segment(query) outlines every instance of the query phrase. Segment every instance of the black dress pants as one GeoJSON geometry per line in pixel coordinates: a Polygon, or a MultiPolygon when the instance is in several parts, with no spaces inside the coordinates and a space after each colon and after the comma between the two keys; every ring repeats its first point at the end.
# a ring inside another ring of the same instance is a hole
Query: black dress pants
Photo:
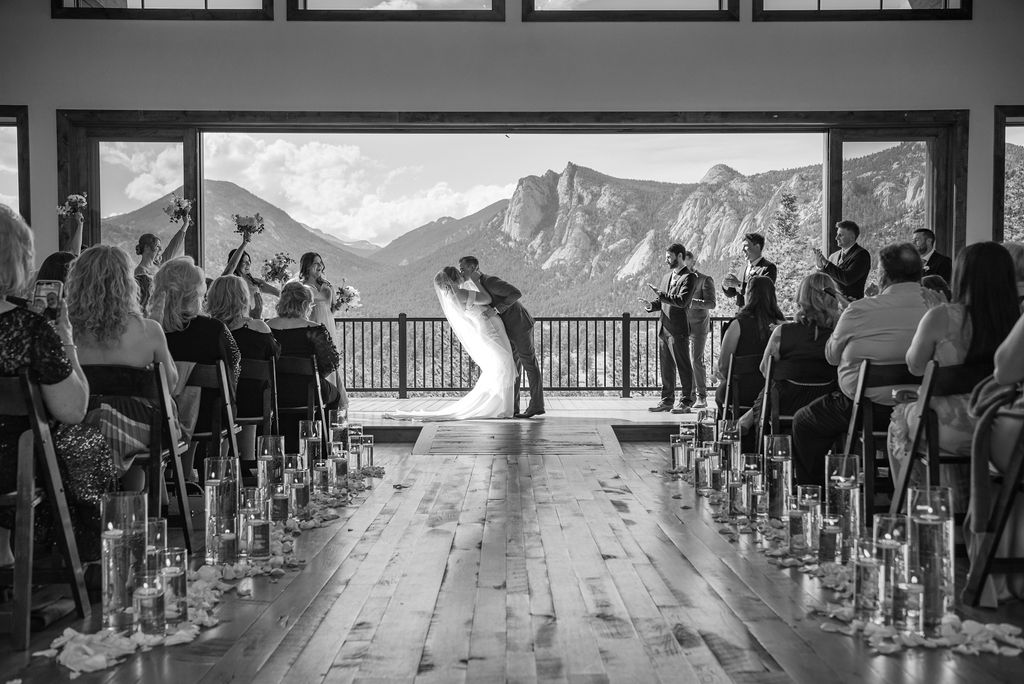
{"type": "Polygon", "coordinates": [[[693,371],[690,357],[689,338],[688,334],[672,335],[662,328],[659,334],[659,347],[662,384],[662,390],[661,399],[662,403],[673,403],[675,398],[676,376],[678,374],[681,399],[685,399],[691,396],[693,392],[693,371]]]}

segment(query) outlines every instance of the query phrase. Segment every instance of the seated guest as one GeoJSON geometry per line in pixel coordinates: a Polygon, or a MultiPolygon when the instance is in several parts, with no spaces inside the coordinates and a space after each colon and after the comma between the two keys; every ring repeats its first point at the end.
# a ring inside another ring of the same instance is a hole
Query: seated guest
{"type": "MultiPolygon", "coordinates": [[[[299,282],[289,282],[283,288],[277,306],[278,317],[271,319],[267,322],[274,336],[280,344],[282,356],[316,358],[318,371],[324,382],[320,382],[325,404],[329,409],[337,408],[340,398],[339,390],[329,380],[340,363],[340,357],[329,332],[322,324],[312,323],[309,319],[314,297],[312,289],[299,282]]],[[[305,405],[307,400],[307,382],[282,382],[278,381],[278,402],[280,407],[305,405]]],[[[295,430],[282,427],[289,444],[297,434],[295,430]]]]}
{"type": "Polygon", "coordinates": [[[1017,242],[1004,242],[1003,245],[1011,255],[1014,264],[1017,287],[1018,300],[1023,311],[1024,309],[1024,244],[1017,242]]]}
{"type": "Polygon", "coordinates": [[[228,263],[222,275],[234,275],[242,278],[250,294],[250,301],[249,317],[260,321],[263,316],[263,305],[262,294],[266,294],[279,297],[280,292],[277,288],[251,274],[251,257],[246,250],[251,237],[250,233],[243,233],[241,246],[231,250],[228,255],[228,263]]]}
{"type": "MultiPolygon", "coordinates": [[[[103,493],[116,486],[115,470],[108,445],[98,430],[80,424],[85,415],[89,397],[88,384],[80,365],[65,302],[60,303],[57,318],[52,324],[40,315],[4,300],[7,294],[22,294],[30,285],[34,258],[32,232],[19,215],[6,205],[0,205],[0,375],[10,378],[26,367],[32,378],[40,383],[43,401],[49,414],[60,423],[53,430],[54,442],[79,552],[82,560],[94,560],[100,557],[100,501],[103,493]]],[[[22,433],[30,427],[27,417],[0,417],[0,494],[17,490],[18,441],[22,433]]],[[[52,518],[50,505],[36,507],[37,540],[43,544],[55,541],[56,522],[52,518]]],[[[0,558],[9,561],[9,531],[13,526],[13,508],[0,510],[0,558]]]]}
{"type": "MultiPolygon", "coordinates": [[[[170,387],[177,383],[178,375],[168,349],[164,333],[159,324],[142,316],[136,283],[128,254],[117,246],[97,245],[83,251],[74,264],[68,277],[67,297],[68,313],[79,349],[79,359],[82,365],[120,365],[141,368],[150,367],[153,362],[161,362],[170,387]]],[[[160,408],[140,400],[116,400],[106,399],[101,407],[93,407],[85,421],[101,430],[109,443],[124,486],[129,489],[142,490],[144,474],[141,468],[132,468],[130,456],[145,450],[149,443],[149,419],[152,411],[160,408]]]]}
{"type": "Polygon", "coordinates": [[[134,273],[139,286],[140,304],[144,313],[148,312],[152,288],[153,279],[160,264],[182,255],[184,251],[184,239],[191,222],[191,218],[186,216],[181,226],[172,237],[168,243],[166,251],[162,249],[162,241],[160,237],[151,233],[142,234],[139,239],[135,249],[137,254],[141,257],[134,273]]]}
{"type": "Polygon", "coordinates": [[[60,251],[51,254],[45,258],[36,274],[36,281],[45,280],[59,281],[66,284],[68,273],[72,263],[76,257],[72,252],[60,251]]]}
{"type": "MultiPolygon", "coordinates": [[[[931,308],[923,317],[906,354],[906,363],[914,375],[923,375],[928,361],[935,360],[940,366],[991,365],[996,349],[1004,340],[1019,317],[1013,262],[1007,250],[993,241],[969,245],[957,254],[953,279],[955,292],[952,303],[931,308]]],[[[969,455],[976,421],[968,414],[969,393],[931,398],[930,406],[938,416],[940,453],[947,455],[969,455]]],[[[910,460],[913,435],[921,418],[916,402],[898,405],[893,412],[888,434],[889,456],[894,480],[910,460]]],[[[966,475],[965,468],[943,465],[942,483],[954,485],[959,509],[967,500],[966,475]]]]}
{"type": "MultiPolygon", "coordinates": [[[[235,341],[242,358],[263,361],[279,357],[281,347],[264,321],[250,317],[251,306],[249,289],[241,277],[232,275],[215,278],[209,289],[206,300],[206,310],[211,317],[225,324],[235,341]]],[[[239,380],[237,393],[238,415],[244,417],[263,415],[262,399],[265,387],[254,381],[239,380]]],[[[253,453],[255,442],[255,425],[245,425],[242,432],[240,448],[243,454],[253,453]]]]}
{"type": "Polygon", "coordinates": [[[952,301],[952,292],[949,285],[945,279],[937,275],[929,275],[922,278],[921,283],[923,288],[937,292],[942,295],[946,303],[952,301]]]}
{"type": "MultiPolygon", "coordinates": [[[[222,322],[200,314],[201,304],[206,289],[204,272],[193,263],[192,257],[180,257],[166,262],[160,268],[154,278],[150,317],[160,323],[165,333],[170,353],[175,362],[212,364],[223,359],[231,376],[229,380],[236,383],[240,370],[240,354],[234,338],[222,322]]],[[[194,430],[205,431],[210,430],[210,415],[215,406],[215,397],[211,392],[203,391],[194,430]]],[[[186,463],[186,471],[191,469],[190,463],[186,463]]]]}
{"type": "MultiPolygon", "coordinates": [[[[773,386],[777,393],[779,415],[790,415],[815,400],[837,389],[837,370],[825,357],[825,346],[839,318],[841,311],[834,281],[825,274],[815,273],[805,277],[799,286],[795,322],[783,323],[774,328],[766,346],[760,367],[762,375],[767,372],[768,358],[774,359],[773,386]]],[[[764,398],[763,387],[753,409],[744,415],[740,425],[745,429],[756,424],[764,398]]]]}
{"type": "MultiPolygon", "coordinates": [[[[824,456],[847,430],[861,362],[867,360],[883,364],[905,364],[905,353],[925,312],[930,308],[930,301],[920,284],[922,267],[919,253],[910,243],[887,245],[879,254],[882,271],[881,294],[852,302],[843,312],[825,348],[827,361],[838,366],[839,390],[822,397],[801,409],[794,416],[793,434],[795,450],[794,466],[798,484],[824,484],[824,456]]],[[[893,405],[892,387],[869,388],[864,393],[874,403],[881,406],[877,424],[887,424],[888,407],[893,405]]]]}
{"type": "MultiPolygon", "coordinates": [[[[1016,446],[1019,425],[1017,421],[996,416],[991,428],[991,460],[986,464],[975,462],[972,467],[970,510],[963,526],[965,540],[972,554],[978,542],[976,535],[981,531],[982,522],[990,512],[994,502],[990,472],[1005,473],[1016,446]]],[[[994,358],[994,381],[1008,392],[1009,402],[1015,399],[1014,408],[1020,408],[1022,403],[1019,384],[1024,381],[1024,316],[1021,316],[996,351],[994,358]]],[[[992,572],[982,591],[980,605],[986,607],[996,607],[1000,601],[1024,598],[1024,576],[1020,572],[1010,573],[992,572]]],[[[1024,556],[1024,497],[1018,494],[997,549],[996,558],[1018,558],[1024,556]]],[[[976,414],[979,407],[972,406],[976,414]]]]}
{"type": "MultiPolygon", "coordinates": [[[[744,305],[727,328],[722,340],[717,373],[719,381],[716,393],[716,400],[720,407],[725,403],[726,383],[729,366],[733,356],[762,356],[774,327],[785,320],[785,316],[778,307],[774,283],[766,276],[754,276],[748,281],[744,299],[744,305]]],[[[764,381],[760,374],[740,377],[736,387],[740,406],[752,406],[764,381]]]]}

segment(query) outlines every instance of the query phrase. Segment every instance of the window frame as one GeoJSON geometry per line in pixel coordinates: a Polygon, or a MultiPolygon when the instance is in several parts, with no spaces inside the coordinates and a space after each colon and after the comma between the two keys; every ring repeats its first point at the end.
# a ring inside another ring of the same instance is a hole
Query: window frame
{"type": "Polygon", "coordinates": [[[841,9],[835,10],[822,9],[804,10],[764,10],[764,0],[752,0],[753,4],[752,18],[754,22],[797,21],[819,22],[832,21],[946,20],[972,20],[973,0],[961,0],[961,7],[957,9],[886,10],[882,9],[872,10],[841,9]]]}
{"type": "MultiPolygon", "coordinates": [[[[867,137],[908,135],[939,136],[947,172],[938,174],[932,192],[933,202],[946,197],[949,205],[935,208],[934,218],[947,224],[934,226],[950,237],[954,250],[966,245],[966,202],[969,110],[758,112],[689,112],[667,111],[625,112],[374,112],[57,110],[58,196],[81,191],[98,178],[98,139],[128,140],[150,139],[173,132],[184,145],[184,193],[195,201],[197,221],[186,242],[186,251],[202,266],[204,232],[201,134],[205,132],[336,133],[459,133],[497,132],[514,133],[733,133],[814,132],[826,135],[823,169],[822,247],[831,245],[834,224],[841,219],[841,169],[841,141],[867,137]]],[[[99,235],[99,206],[91,204],[84,238],[99,235]]]]}
{"type": "Polygon", "coordinates": [[[274,0],[262,0],[262,9],[216,9],[212,10],[184,9],[90,8],[67,8],[63,6],[63,0],[51,0],[51,19],[97,19],[122,20],[274,20],[274,0]]]}
{"type": "Polygon", "coordinates": [[[375,10],[371,9],[355,10],[330,10],[304,9],[299,6],[301,0],[287,0],[286,20],[291,21],[453,21],[477,21],[504,22],[506,17],[505,6],[507,0],[491,0],[491,9],[481,10],[375,10]]]}
{"type": "Polygon", "coordinates": [[[29,146],[29,132],[28,105],[0,105],[0,118],[7,119],[13,119],[16,130],[17,161],[18,175],[18,196],[19,212],[26,222],[31,225],[30,161],[29,146]]]}
{"type": "Polygon", "coordinates": [[[996,242],[1003,242],[1005,237],[1005,203],[1006,181],[1005,165],[1006,161],[1006,131],[1008,119],[1018,119],[1024,121],[1024,105],[997,105],[994,111],[995,127],[994,125],[993,212],[992,240],[996,242]]]}
{"type": "Polygon", "coordinates": [[[723,10],[542,10],[536,9],[536,0],[522,0],[522,22],[638,22],[691,21],[698,22],[721,21],[739,21],[739,0],[727,0],[727,9],[723,10]]]}

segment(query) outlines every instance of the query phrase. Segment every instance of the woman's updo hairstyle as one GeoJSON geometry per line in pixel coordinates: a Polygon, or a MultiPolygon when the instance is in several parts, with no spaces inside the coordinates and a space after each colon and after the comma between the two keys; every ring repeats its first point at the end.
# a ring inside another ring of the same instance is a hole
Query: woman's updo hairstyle
{"type": "Polygon", "coordinates": [[[150,233],[141,234],[135,249],[137,255],[143,255],[146,250],[155,248],[159,240],[157,235],[150,233]]]}

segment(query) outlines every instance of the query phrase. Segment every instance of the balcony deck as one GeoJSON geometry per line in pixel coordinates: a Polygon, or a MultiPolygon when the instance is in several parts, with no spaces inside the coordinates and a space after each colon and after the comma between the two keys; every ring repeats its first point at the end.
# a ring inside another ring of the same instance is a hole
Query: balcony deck
{"type": "MultiPolygon", "coordinates": [[[[863,640],[821,631],[822,617],[808,614],[833,598],[814,578],[769,563],[750,534],[730,542],[691,486],[666,478],[664,442],[616,441],[613,421],[657,420],[668,430],[678,417],[646,412],[649,400],[584,400],[550,397],[547,415],[540,419],[427,424],[416,444],[384,442],[376,450],[387,475],[328,527],[305,532],[296,542],[305,567],[273,583],[258,578],[252,599],[226,594],[219,626],[203,631],[195,643],[138,654],[115,669],[81,677],[78,681],[111,684],[172,681],[219,682],[768,682],[1007,682],[1024,680],[1024,657],[961,656],[942,650],[921,649],[885,656],[872,652],[863,640]]],[[[55,682],[68,676],[48,660],[9,652],[7,639],[0,637],[0,681],[55,682]]],[[[1024,624],[1024,607],[1019,602],[996,611],[965,611],[980,621],[1024,624]]],[[[398,400],[355,400],[353,416],[371,423],[398,400]]],[[[68,619],[35,636],[30,650],[41,649],[67,625],[80,626],[68,619]]]]}

